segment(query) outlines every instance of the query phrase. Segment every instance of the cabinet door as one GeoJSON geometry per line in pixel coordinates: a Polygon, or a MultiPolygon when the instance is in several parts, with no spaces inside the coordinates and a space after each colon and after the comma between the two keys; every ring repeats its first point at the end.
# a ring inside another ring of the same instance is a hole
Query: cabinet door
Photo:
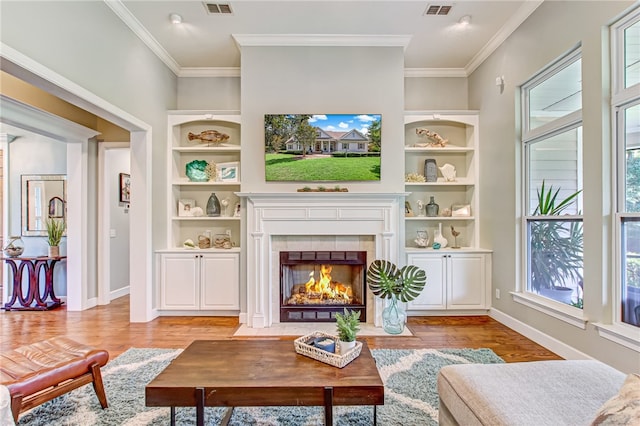
{"type": "Polygon", "coordinates": [[[160,309],[167,309],[180,310],[187,309],[191,310],[198,309],[199,291],[199,261],[195,254],[163,254],[161,257],[161,263],[160,280],[161,284],[160,293],[160,309]]]}
{"type": "Polygon", "coordinates": [[[449,278],[447,297],[449,309],[482,309],[486,307],[485,293],[486,291],[486,281],[485,277],[486,267],[486,259],[484,254],[452,254],[448,258],[447,274],[449,278]]]}
{"type": "Polygon", "coordinates": [[[423,290],[419,296],[408,304],[407,309],[412,310],[446,309],[445,290],[445,283],[446,279],[445,266],[446,262],[444,256],[440,254],[434,255],[410,255],[408,257],[408,263],[420,267],[425,271],[427,278],[426,284],[423,290]]]}
{"type": "Polygon", "coordinates": [[[201,309],[220,310],[236,310],[240,308],[239,303],[239,256],[236,252],[227,254],[211,254],[203,255],[201,259],[202,297],[200,305],[201,309]]]}

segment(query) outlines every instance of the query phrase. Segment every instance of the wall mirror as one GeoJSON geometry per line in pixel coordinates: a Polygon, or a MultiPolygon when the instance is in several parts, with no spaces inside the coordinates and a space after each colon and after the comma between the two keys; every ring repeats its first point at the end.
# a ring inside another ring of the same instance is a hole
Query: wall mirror
{"type": "Polygon", "coordinates": [[[21,175],[22,195],[22,236],[47,236],[46,225],[47,219],[52,218],[66,220],[66,175],[21,175]]]}

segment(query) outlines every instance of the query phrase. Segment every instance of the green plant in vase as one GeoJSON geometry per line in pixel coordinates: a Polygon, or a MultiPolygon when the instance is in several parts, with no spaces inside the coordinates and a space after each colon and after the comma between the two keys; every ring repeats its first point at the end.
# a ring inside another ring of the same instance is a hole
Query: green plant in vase
{"type": "Polygon", "coordinates": [[[406,314],[398,302],[408,302],[413,300],[420,295],[426,284],[426,275],[425,271],[414,265],[406,265],[400,269],[393,263],[386,260],[376,260],[372,262],[367,271],[367,282],[369,287],[373,294],[384,299],[390,299],[389,305],[385,307],[382,314],[383,320],[383,327],[385,331],[390,334],[401,334],[404,330],[406,319],[406,314]]]}
{"type": "Polygon", "coordinates": [[[337,332],[338,330],[338,337],[340,341],[340,349],[341,353],[345,353],[349,349],[355,346],[357,332],[360,330],[360,317],[361,313],[360,311],[348,310],[345,308],[343,313],[335,313],[337,332]]]}
{"type": "Polygon", "coordinates": [[[59,245],[66,229],[66,224],[64,220],[58,220],[50,218],[45,222],[47,233],[47,242],[49,246],[49,257],[59,257],[59,245]]]}

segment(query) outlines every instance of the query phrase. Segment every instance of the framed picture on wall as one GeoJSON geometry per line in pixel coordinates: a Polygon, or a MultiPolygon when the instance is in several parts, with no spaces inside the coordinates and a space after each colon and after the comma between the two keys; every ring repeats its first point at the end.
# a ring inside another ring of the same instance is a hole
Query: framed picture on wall
{"type": "Polygon", "coordinates": [[[130,203],[130,175],[126,173],[119,173],[119,201],[122,203],[130,203]]]}

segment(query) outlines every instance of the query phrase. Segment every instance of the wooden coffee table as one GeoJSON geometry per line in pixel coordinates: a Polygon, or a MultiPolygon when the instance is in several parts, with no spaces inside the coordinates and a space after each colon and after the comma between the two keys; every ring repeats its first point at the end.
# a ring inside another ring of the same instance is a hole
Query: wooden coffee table
{"type": "Polygon", "coordinates": [[[296,353],[293,341],[265,340],[223,340],[219,341],[194,341],[162,372],[146,386],[146,406],[171,406],[171,424],[175,425],[175,407],[196,407],[197,425],[204,425],[204,406],[231,407],[226,413],[223,425],[229,420],[233,407],[264,406],[325,406],[325,424],[333,424],[333,405],[373,405],[374,423],[376,419],[376,405],[384,405],[384,386],[369,348],[365,342],[359,357],[341,369],[296,353]]]}

